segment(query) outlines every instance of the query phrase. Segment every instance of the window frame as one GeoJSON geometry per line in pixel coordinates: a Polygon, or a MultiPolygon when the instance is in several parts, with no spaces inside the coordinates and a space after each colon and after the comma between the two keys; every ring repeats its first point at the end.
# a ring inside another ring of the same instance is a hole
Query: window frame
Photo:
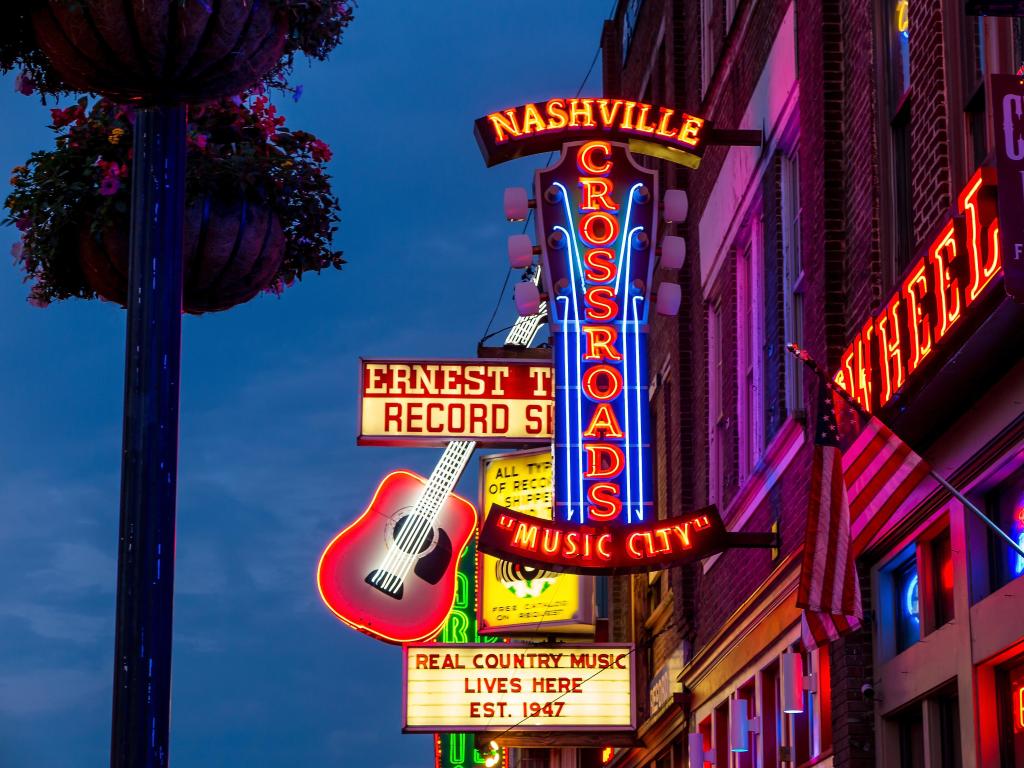
{"type": "Polygon", "coordinates": [[[763,234],[760,216],[754,216],[751,224],[749,239],[743,247],[737,248],[736,290],[737,386],[737,428],[739,440],[738,478],[740,486],[750,477],[764,453],[765,445],[764,412],[764,253],[763,234]]]}
{"type": "Polygon", "coordinates": [[[724,326],[722,320],[722,300],[716,299],[708,303],[708,499],[711,504],[722,503],[724,498],[724,468],[726,435],[725,430],[725,364],[723,351],[724,339],[724,326]]]}
{"type": "MultiPolygon", "coordinates": [[[[803,303],[805,276],[801,235],[802,217],[802,205],[799,193],[799,146],[797,143],[787,152],[780,152],[779,184],[782,225],[784,342],[804,346],[804,311],[803,303]]],[[[806,411],[804,391],[804,365],[792,355],[786,354],[784,368],[787,415],[804,415],[806,411]]]]}

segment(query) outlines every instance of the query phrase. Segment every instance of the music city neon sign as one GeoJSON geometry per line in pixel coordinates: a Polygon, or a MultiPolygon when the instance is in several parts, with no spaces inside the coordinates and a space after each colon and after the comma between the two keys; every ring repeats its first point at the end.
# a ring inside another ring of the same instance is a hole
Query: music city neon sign
{"type": "Polygon", "coordinates": [[[769,546],[769,540],[743,543],[726,532],[714,506],[662,524],[654,511],[648,383],[647,338],[659,216],[658,173],[633,161],[637,132],[677,152],[682,145],[694,150],[703,143],[704,120],[662,107],[610,99],[553,99],[540,106],[532,104],[493,113],[475,122],[477,136],[487,164],[550,148],[552,140],[562,143],[559,161],[536,174],[534,207],[554,346],[555,396],[554,433],[555,493],[553,521],[539,520],[493,505],[478,543],[481,551],[551,569],[584,572],[652,569],[703,557],[731,546],[769,546]]]}

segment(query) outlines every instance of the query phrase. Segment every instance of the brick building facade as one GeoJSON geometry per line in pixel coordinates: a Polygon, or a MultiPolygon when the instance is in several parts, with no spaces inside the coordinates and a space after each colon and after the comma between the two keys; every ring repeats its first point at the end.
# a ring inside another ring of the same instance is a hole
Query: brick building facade
{"type": "Polygon", "coordinates": [[[804,652],[795,598],[807,511],[815,381],[785,354],[785,342],[797,341],[832,371],[848,373],[842,384],[874,401],[877,413],[1016,537],[1024,525],[1024,345],[1024,312],[1005,297],[997,274],[969,304],[967,279],[945,285],[965,318],[945,339],[938,338],[939,316],[915,326],[916,361],[872,353],[888,307],[916,306],[915,270],[933,267],[933,245],[952,219],[958,238],[967,230],[961,192],[990,159],[995,136],[985,74],[1015,71],[1022,59],[1020,22],[969,17],[955,0],[622,0],[602,33],[604,93],[699,113],[720,127],[763,129],[763,147],[710,147],[697,171],[659,162],[663,187],[683,187],[690,197],[689,220],[666,231],[686,237],[688,259],[677,278],[685,298],[679,317],[655,319],[649,344],[659,514],[670,516],[714,502],[731,530],[781,532],[780,550],[734,550],[688,568],[621,578],[611,588],[611,637],[639,644],[639,746],[616,750],[610,765],[673,768],[688,764],[688,733],[700,733],[717,766],[1024,766],[1024,742],[1008,708],[1019,680],[1024,711],[1024,648],[1024,570],[963,506],[933,486],[923,487],[891,515],[858,559],[867,622],[863,628],[816,652],[804,652]],[[780,654],[800,652],[809,678],[802,714],[781,713],[780,654]],[[729,733],[731,703],[738,699],[762,722],[739,753],[729,733]],[[881,367],[894,396],[880,403],[881,367]],[[1006,614],[997,631],[991,625],[1000,605],[1006,614]],[[993,346],[994,335],[1016,346],[993,346]]]}

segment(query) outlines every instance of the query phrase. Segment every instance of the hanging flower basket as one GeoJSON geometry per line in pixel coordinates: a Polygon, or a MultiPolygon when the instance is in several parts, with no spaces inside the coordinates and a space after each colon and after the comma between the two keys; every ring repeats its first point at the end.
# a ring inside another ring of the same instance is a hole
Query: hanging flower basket
{"type": "MultiPolygon", "coordinates": [[[[224,100],[193,109],[189,126],[183,305],[187,312],[198,313],[224,310],[249,300],[262,291],[278,293],[308,271],[343,265],[343,258],[330,246],[339,210],[324,169],[331,157],[330,148],[309,133],[289,130],[266,96],[257,95],[244,100],[224,100]]],[[[13,254],[33,283],[28,300],[40,306],[69,297],[102,298],[125,305],[127,288],[129,187],[133,110],[103,99],[90,109],[84,98],[70,108],[53,110],[53,129],[58,133],[55,150],[34,153],[27,164],[14,169],[7,220],[23,232],[13,254]]]]}
{"type": "MultiPolygon", "coordinates": [[[[279,217],[264,206],[250,204],[245,199],[225,200],[208,197],[192,202],[186,209],[185,226],[183,306],[185,311],[193,314],[225,310],[247,301],[269,287],[280,269],[285,251],[285,239],[279,217]]],[[[128,222],[126,216],[96,234],[89,225],[81,225],[78,235],[79,268],[84,281],[98,296],[125,306],[127,298],[129,251],[128,222]]]]}
{"type": "MultiPolygon", "coordinates": [[[[340,41],[343,29],[352,18],[351,3],[334,0],[11,0],[12,4],[28,9],[34,35],[26,35],[24,56],[31,65],[35,48],[41,49],[67,89],[99,93],[116,100],[149,103],[201,102],[239,93],[263,79],[282,80],[281,72],[289,67],[296,51],[321,60],[340,41]]],[[[12,10],[4,12],[22,18],[26,12],[12,10]]]]}

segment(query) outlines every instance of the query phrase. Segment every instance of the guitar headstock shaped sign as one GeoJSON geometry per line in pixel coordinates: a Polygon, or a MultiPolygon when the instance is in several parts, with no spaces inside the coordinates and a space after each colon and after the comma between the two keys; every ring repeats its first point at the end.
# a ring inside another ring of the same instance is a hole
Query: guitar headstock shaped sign
{"type": "MultiPolygon", "coordinates": [[[[555,99],[493,113],[476,121],[476,136],[488,165],[557,146],[562,150],[556,163],[535,173],[533,209],[553,343],[554,393],[554,513],[551,521],[532,518],[494,504],[487,514],[478,545],[481,552],[543,568],[587,573],[654,570],[702,558],[732,546],[771,546],[769,536],[727,533],[714,506],[686,514],[654,508],[648,380],[647,339],[653,299],[652,283],[659,252],[658,222],[663,214],[658,172],[634,161],[636,151],[696,168],[704,143],[755,144],[760,132],[710,130],[703,119],[665,108],[621,99],[555,99]]],[[[661,283],[656,304],[659,314],[675,314],[680,300],[679,286],[661,283]]],[[[513,220],[525,218],[525,192],[507,195],[506,215],[513,220]]],[[[663,268],[678,269],[682,262],[682,239],[673,238],[677,256],[666,259],[668,240],[660,250],[663,268]]],[[[667,220],[682,221],[686,203],[669,205],[667,197],[664,206],[667,220]]],[[[510,257],[525,250],[510,240],[510,257]]]]}

